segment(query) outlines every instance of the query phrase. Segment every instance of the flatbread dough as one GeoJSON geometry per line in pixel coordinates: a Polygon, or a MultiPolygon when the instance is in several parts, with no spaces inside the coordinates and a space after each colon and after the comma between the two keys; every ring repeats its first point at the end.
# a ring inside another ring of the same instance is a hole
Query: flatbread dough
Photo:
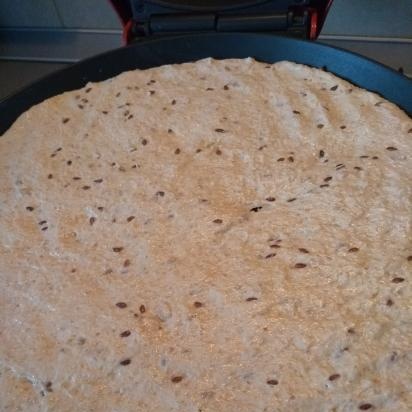
{"type": "Polygon", "coordinates": [[[0,410],[5,411],[183,411],[187,412],[234,411],[410,411],[412,407],[411,240],[412,120],[394,105],[327,72],[288,62],[269,65],[252,60],[208,60],[124,73],[112,79],[51,98],[25,112],[0,139],[0,410]]]}

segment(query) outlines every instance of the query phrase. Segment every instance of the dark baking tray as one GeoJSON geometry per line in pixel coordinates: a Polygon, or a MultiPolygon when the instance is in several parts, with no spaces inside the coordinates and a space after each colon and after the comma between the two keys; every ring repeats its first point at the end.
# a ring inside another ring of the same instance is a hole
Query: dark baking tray
{"type": "Polygon", "coordinates": [[[138,68],[143,69],[168,64],[192,61],[207,57],[222,58],[240,58],[253,57],[260,61],[271,63],[283,60],[288,60],[325,69],[363,88],[376,92],[405,110],[408,114],[412,114],[412,81],[403,75],[389,68],[356,54],[318,43],[267,34],[235,33],[213,33],[210,34],[183,35],[175,37],[160,37],[139,41],[129,46],[117,49],[88,59],[47,76],[0,102],[0,135],[4,133],[21,114],[32,106],[48,98],[63,92],[80,88],[90,81],[102,81],[125,71],[138,68]]]}

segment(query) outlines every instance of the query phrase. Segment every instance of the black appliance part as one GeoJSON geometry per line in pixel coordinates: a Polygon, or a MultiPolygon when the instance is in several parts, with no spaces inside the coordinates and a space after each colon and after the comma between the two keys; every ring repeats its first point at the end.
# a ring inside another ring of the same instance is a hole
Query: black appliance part
{"type": "Polygon", "coordinates": [[[48,98],[66,91],[82,88],[89,81],[94,82],[101,81],[117,75],[127,70],[142,69],[168,64],[193,61],[207,57],[212,57],[220,59],[253,57],[260,61],[271,63],[283,60],[287,60],[325,69],[361,87],[377,93],[396,104],[408,113],[412,115],[412,81],[398,72],[359,55],[325,45],[307,41],[267,34],[225,33],[214,33],[149,39],[90,58],[47,76],[0,102],[0,134],[4,133],[20,115],[34,105],[48,98]]]}

